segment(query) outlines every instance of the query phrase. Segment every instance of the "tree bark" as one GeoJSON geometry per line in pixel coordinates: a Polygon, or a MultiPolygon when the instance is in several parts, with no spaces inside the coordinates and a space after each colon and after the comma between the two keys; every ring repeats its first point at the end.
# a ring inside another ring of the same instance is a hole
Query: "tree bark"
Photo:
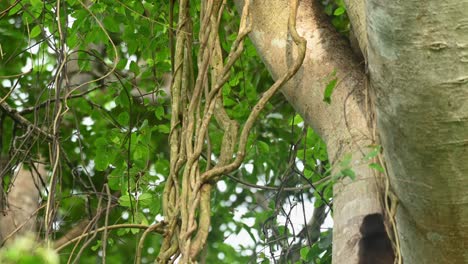
{"type": "MultiPolygon", "coordinates": [[[[307,39],[307,52],[305,61],[298,74],[283,87],[282,93],[304,119],[326,142],[330,159],[336,171],[340,170],[340,163],[346,155],[352,154],[351,168],[356,172],[356,179],[352,181],[347,178],[334,185],[334,202],[333,263],[357,263],[358,241],[360,237],[359,229],[363,216],[382,211],[380,181],[362,158],[369,150],[368,146],[373,143],[373,136],[368,124],[371,124],[371,113],[367,110],[364,67],[353,55],[347,41],[337,33],[327,20],[319,3],[314,1],[301,1],[298,12],[297,27],[300,34],[307,39]],[[338,84],[333,93],[331,105],[324,102],[324,91],[335,70],[338,84]]],[[[295,50],[294,46],[288,37],[287,25],[289,10],[289,1],[285,0],[253,1],[251,9],[253,29],[250,37],[274,79],[282,75],[287,69],[295,50]]],[[[236,4],[241,7],[243,3],[239,0],[236,4]]]]}
{"type": "Polygon", "coordinates": [[[0,246],[11,242],[17,237],[25,234],[29,232],[35,232],[36,224],[36,216],[39,205],[40,193],[40,189],[43,185],[43,181],[46,174],[45,165],[38,163],[34,163],[35,168],[28,170],[21,164],[19,169],[14,174],[14,176],[8,192],[6,203],[7,206],[0,215],[0,246]]]}
{"type": "MultiPolygon", "coordinates": [[[[391,183],[400,205],[397,211],[397,224],[403,258],[408,263],[468,263],[466,252],[468,212],[466,194],[468,164],[467,160],[468,118],[468,23],[466,17],[468,10],[468,1],[418,1],[348,0],[348,9],[355,34],[368,65],[371,86],[376,97],[376,109],[378,121],[378,133],[382,142],[391,183]]],[[[311,127],[323,137],[329,148],[330,160],[336,165],[344,153],[357,153],[372,141],[367,139],[372,137],[367,127],[369,116],[361,103],[364,75],[346,46],[326,24],[314,1],[303,1],[299,9],[298,28],[308,40],[308,55],[301,72],[285,86],[282,92],[311,127]],[[337,75],[341,83],[333,94],[331,106],[321,102],[327,76],[333,69],[337,69],[337,75]]],[[[334,263],[357,263],[353,253],[356,249],[357,225],[362,215],[381,210],[378,203],[379,194],[369,170],[353,168],[358,172],[357,180],[351,183],[345,181],[335,186],[334,215],[334,263]]],[[[251,37],[273,77],[279,76],[288,66],[288,46],[286,26],[288,7],[288,1],[256,1],[252,8],[254,29],[251,37]]]]}
{"type": "Polygon", "coordinates": [[[393,188],[401,206],[397,209],[397,223],[401,244],[401,250],[405,263],[468,263],[467,245],[468,241],[468,198],[467,194],[468,180],[468,157],[467,153],[468,131],[468,1],[458,0],[432,1],[397,1],[367,0],[368,61],[371,84],[375,91],[378,126],[393,188]]]}

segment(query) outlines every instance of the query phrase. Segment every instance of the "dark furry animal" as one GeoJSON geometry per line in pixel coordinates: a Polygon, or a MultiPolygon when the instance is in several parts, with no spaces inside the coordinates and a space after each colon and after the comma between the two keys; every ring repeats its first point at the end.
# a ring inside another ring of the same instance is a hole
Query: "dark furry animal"
{"type": "Polygon", "coordinates": [[[383,220],[382,214],[377,213],[365,216],[361,225],[360,230],[362,236],[359,242],[359,264],[394,264],[395,255],[394,254],[391,242],[386,231],[383,220]]]}

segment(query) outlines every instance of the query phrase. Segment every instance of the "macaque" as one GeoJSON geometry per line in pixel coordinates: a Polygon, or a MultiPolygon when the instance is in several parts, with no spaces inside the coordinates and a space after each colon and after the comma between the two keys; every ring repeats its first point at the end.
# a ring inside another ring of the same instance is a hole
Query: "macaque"
{"type": "Polygon", "coordinates": [[[361,238],[359,242],[359,264],[393,264],[395,257],[391,242],[387,234],[384,224],[384,220],[382,214],[378,213],[370,214],[364,217],[360,229],[361,234],[361,238]]]}

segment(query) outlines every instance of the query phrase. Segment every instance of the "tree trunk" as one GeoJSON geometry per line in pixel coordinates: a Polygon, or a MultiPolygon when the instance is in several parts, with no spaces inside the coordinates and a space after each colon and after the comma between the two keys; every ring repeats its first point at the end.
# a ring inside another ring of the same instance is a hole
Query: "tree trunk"
{"type": "Polygon", "coordinates": [[[467,245],[468,241],[468,198],[467,194],[468,180],[468,103],[468,2],[459,0],[439,1],[393,1],[367,0],[368,61],[371,83],[376,92],[378,117],[378,126],[384,149],[392,185],[400,204],[397,213],[397,220],[402,252],[405,263],[452,263],[468,263],[467,245]]]}
{"type": "MultiPolygon", "coordinates": [[[[363,159],[364,155],[370,151],[369,145],[373,144],[373,135],[369,126],[372,114],[367,110],[364,68],[364,64],[356,60],[346,40],[338,34],[328,22],[319,3],[314,1],[301,1],[298,12],[297,27],[300,34],[307,39],[307,53],[303,66],[296,76],[285,85],[282,92],[295,109],[304,119],[326,142],[330,159],[336,171],[340,170],[340,163],[346,155],[352,154],[351,168],[356,172],[356,180],[345,179],[336,184],[334,190],[334,206],[333,259],[334,263],[357,263],[358,243],[360,236],[359,230],[363,216],[374,213],[382,213],[381,194],[379,186],[380,180],[363,159]],[[335,70],[338,84],[333,93],[331,104],[324,103],[324,91],[335,70]]],[[[289,1],[284,0],[253,1],[251,9],[253,29],[250,37],[273,77],[276,78],[287,71],[292,56],[289,52],[294,46],[288,38],[287,24],[289,12],[289,1]]],[[[238,6],[242,6],[242,1],[237,1],[238,6]]]]}
{"type": "MultiPolygon", "coordinates": [[[[468,36],[468,1],[419,1],[347,0],[347,5],[353,29],[366,61],[370,76],[370,86],[376,97],[377,131],[381,139],[391,184],[398,200],[397,224],[403,258],[408,263],[468,263],[466,248],[468,240],[468,209],[466,195],[468,163],[466,142],[468,138],[468,36]]],[[[282,92],[309,125],[324,138],[329,149],[330,160],[336,165],[345,153],[353,153],[353,160],[358,161],[363,157],[358,154],[372,143],[372,134],[368,126],[372,116],[365,108],[368,87],[364,83],[364,73],[360,64],[352,56],[347,44],[337,36],[324,19],[315,1],[302,1],[297,22],[298,29],[308,41],[306,60],[299,74],[285,86],[282,92]],[[322,102],[323,91],[327,83],[327,77],[333,70],[337,71],[339,84],[333,94],[331,106],[322,102]]],[[[379,190],[370,170],[362,165],[353,167],[357,175],[356,181],[345,180],[335,186],[333,263],[357,263],[357,247],[356,240],[360,237],[358,229],[363,215],[381,211],[379,190]]],[[[289,60],[287,30],[288,0],[254,1],[252,12],[254,29],[250,36],[274,78],[286,70],[289,60]]]]}
{"type": "Polygon", "coordinates": [[[6,207],[0,215],[0,246],[9,243],[19,236],[23,235],[28,232],[35,232],[36,224],[36,216],[39,205],[40,193],[40,189],[43,185],[44,180],[46,173],[45,166],[39,163],[35,163],[34,168],[26,169],[20,164],[20,168],[15,171],[12,182],[9,188],[6,203],[6,207]]]}

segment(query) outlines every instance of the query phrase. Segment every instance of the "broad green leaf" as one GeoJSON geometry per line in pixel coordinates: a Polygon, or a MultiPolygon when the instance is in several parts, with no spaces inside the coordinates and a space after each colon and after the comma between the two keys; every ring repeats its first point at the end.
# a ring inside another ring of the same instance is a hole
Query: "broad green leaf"
{"type": "Polygon", "coordinates": [[[148,206],[152,203],[153,199],[153,195],[152,195],[149,193],[142,193],[142,194],[138,196],[138,202],[140,206],[148,206]]]}
{"type": "Polygon", "coordinates": [[[302,247],[300,251],[300,253],[301,259],[305,261],[308,260],[308,255],[310,251],[310,248],[308,247],[302,247]]]}
{"type": "Polygon", "coordinates": [[[158,125],[157,127],[159,132],[166,134],[169,134],[170,130],[169,125],[158,125]]]}
{"type": "Polygon", "coordinates": [[[117,119],[120,124],[121,125],[126,126],[130,125],[129,124],[130,117],[128,112],[124,112],[120,113],[117,119]]]}
{"type": "Polygon", "coordinates": [[[339,16],[345,13],[346,9],[345,11],[345,8],[341,7],[338,7],[334,12],[334,16],[339,16]]]}
{"type": "Polygon", "coordinates": [[[119,204],[122,206],[126,207],[130,207],[132,203],[134,206],[135,202],[134,198],[132,198],[127,194],[124,195],[122,195],[119,199],[119,204]]]}
{"type": "Polygon", "coordinates": [[[30,37],[33,38],[37,37],[41,32],[41,27],[38,25],[37,25],[33,27],[30,33],[30,37]]]}
{"type": "Polygon", "coordinates": [[[24,7],[20,4],[15,5],[9,12],[10,17],[11,16],[17,13],[21,10],[22,10],[22,7],[24,7]]]}

